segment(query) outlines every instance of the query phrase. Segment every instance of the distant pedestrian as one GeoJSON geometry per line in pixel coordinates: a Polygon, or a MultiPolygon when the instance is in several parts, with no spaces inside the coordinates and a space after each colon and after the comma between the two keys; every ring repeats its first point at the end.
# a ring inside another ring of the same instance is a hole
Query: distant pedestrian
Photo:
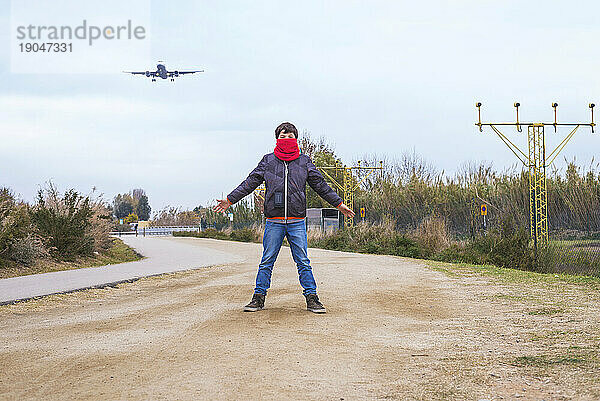
{"type": "Polygon", "coordinates": [[[317,194],[348,217],[354,217],[354,212],[345,205],[337,193],[327,184],[322,175],[307,155],[301,153],[297,143],[298,131],[293,124],[287,122],[279,125],[275,131],[276,144],[274,152],[266,154],[245,180],[224,199],[219,199],[214,211],[222,212],[252,192],[264,181],[266,186],[264,206],[264,213],[266,220],[263,238],[263,254],[258,270],[254,292],[251,302],[245,306],[244,311],[257,311],[263,309],[267,291],[270,286],[272,270],[284,238],[287,237],[293,257],[298,269],[299,279],[305,297],[308,310],[317,313],[326,313],[325,309],[317,295],[316,284],[307,254],[306,211],[306,201],[305,188],[307,182],[317,194]]]}

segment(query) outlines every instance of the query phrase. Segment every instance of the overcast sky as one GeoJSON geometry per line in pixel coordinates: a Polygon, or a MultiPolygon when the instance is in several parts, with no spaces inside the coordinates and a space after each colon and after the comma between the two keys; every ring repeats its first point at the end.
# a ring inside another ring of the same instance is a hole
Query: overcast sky
{"type": "MultiPolygon", "coordinates": [[[[0,186],[9,186],[25,200],[32,201],[39,186],[51,178],[62,191],[72,187],[87,193],[94,185],[108,199],[138,186],[146,190],[154,211],[168,204],[188,208],[206,204],[235,188],[274,146],[274,127],[287,120],[316,137],[324,135],[346,163],[368,154],[386,155],[389,159],[413,149],[438,168],[452,174],[464,162],[487,160],[500,170],[515,165],[517,159],[488,128],[481,134],[476,127],[475,101],[483,102],[483,120],[513,120],[513,101],[521,101],[520,120],[552,121],[551,102],[559,102],[559,121],[589,122],[588,102],[600,103],[599,71],[600,3],[593,1],[353,1],[205,1],[151,2],[150,55],[147,60],[101,74],[11,74],[9,51],[0,51],[0,186]],[[206,73],[153,83],[145,77],[125,75],[119,70],[155,68],[157,60],[164,60],[169,69],[203,68],[206,73]]],[[[600,136],[583,127],[556,162],[559,169],[565,165],[563,156],[588,165],[600,148],[600,136]]],[[[8,49],[10,36],[10,2],[0,0],[0,44],[8,49]]],[[[547,139],[550,149],[568,133],[547,130],[547,139]]],[[[525,149],[526,136],[507,129],[508,136],[525,149]]],[[[90,10],[101,14],[103,2],[90,2],[90,10]]]]}

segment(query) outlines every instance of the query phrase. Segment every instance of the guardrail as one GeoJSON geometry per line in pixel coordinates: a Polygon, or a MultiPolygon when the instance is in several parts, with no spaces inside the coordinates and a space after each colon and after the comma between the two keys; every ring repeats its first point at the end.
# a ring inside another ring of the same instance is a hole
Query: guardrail
{"type": "Polygon", "coordinates": [[[200,232],[200,226],[156,226],[154,227],[142,228],[138,228],[137,232],[132,230],[133,231],[116,231],[110,232],[110,235],[118,236],[127,235],[139,235],[143,236],[150,235],[172,235],[173,232],[188,231],[193,231],[200,232]]]}

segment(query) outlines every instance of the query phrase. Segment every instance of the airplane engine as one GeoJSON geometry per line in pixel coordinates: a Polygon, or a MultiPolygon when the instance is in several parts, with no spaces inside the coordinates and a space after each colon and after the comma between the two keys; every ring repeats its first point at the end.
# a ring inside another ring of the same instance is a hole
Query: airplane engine
{"type": "Polygon", "coordinates": [[[174,76],[177,77],[179,76],[179,72],[178,71],[174,71],[174,76]]]}
{"type": "Polygon", "coordinates": [[[146,77],[149,77],[150,76],[150,72],[148,71],[145,72],[146,77]]]}

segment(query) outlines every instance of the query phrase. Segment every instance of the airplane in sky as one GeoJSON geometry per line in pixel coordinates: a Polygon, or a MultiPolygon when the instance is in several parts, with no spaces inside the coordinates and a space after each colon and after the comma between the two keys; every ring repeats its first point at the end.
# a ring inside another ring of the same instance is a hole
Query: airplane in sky
{"type": "Polygon", "coordinates": [[[198,73],[199,72],[204,72],[204,70],[180,71],[168,71],[165,66],[163,61],[158,61],[157,67],[156,71],[122,71],[125,73],[129,73],[135,75],[144,75],[147,77],[151,77],[153,82],[155,82],[157,77],[164,79],[170,78],[171,82],[175,80],[174,78],[181,75],[198,73]]]}

